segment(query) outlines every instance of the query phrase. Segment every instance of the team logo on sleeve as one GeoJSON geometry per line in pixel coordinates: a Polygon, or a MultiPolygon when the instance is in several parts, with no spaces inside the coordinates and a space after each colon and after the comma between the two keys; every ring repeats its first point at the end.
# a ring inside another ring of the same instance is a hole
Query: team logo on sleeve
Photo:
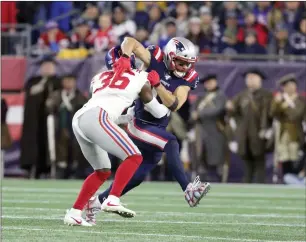
{"type": "Polygon", "coordinates": [[[183,52],[185,49],[184,45],[179,41],[176,39],[172,40],[174,41],[176,48],[177,52],[183,52]]]}

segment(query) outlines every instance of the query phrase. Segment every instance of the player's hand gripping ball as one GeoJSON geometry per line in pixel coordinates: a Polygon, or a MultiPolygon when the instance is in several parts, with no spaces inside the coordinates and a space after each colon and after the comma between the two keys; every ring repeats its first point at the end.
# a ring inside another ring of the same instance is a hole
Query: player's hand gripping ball
{"type": "Polygon", "coordinates": [[[156,87],[160,85],[160,79],[159,75],[156,71],[152,70],[154,71],[149,72],[148,77],[148,81],[150,82],[151,86],[156,87]]]}

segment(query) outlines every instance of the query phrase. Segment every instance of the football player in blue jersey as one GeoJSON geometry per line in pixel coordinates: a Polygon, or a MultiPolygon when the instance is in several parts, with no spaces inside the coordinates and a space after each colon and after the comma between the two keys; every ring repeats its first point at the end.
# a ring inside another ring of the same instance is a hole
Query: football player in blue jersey
{"type": "MultiPolygon", "coordinates": [[[[131,68],[135,68],[135,58],[133,54],[143,62],[143,69],[151,72],[147,78],[154,89],[158,100],[166,106],[169,110],[168,114],[158,119],[148,112],[141,101],[137,100],[134,106],[122,120],[127,120],[128,124],[126,130],[130,137],[140,150],[143,156],[143,161],[141,165],[125,188],[122,194],[126,193],[141,183],[149,172],[156,166],[161,159],[163,151],[166,153],[169,168],[185,193],[185,199],[191,207],[195,207],[210,188],[210,184],[201,182],[198,176],[192,184],[187,178],[184,171],[183,164],[180,158],[178,141],[174,135],[166,131],[167,126],[170,118],[170,111],[176,111],[184,104],[188,97],[189,91],[196,88],[198,83],[199,78],[197,73],[194,69],[194,65],[197,60],[196,52],[194,46],[189,40],[179,37],[170,40],[163,51],[157,46],[151,45],[146,50],[135,38],[127,37],[121,45],[111,49],[106,56],[105,61],[108,69],[114,68],[120,74],[114,78],[119,78],[121,73],[131,68]]],[[[100,209],[103,200],[107,197],[111,187],[99,196],[92,197],[85,207],[86,216],[86,220],[93,225],[96,223],[96,214],[100,209]]]]}

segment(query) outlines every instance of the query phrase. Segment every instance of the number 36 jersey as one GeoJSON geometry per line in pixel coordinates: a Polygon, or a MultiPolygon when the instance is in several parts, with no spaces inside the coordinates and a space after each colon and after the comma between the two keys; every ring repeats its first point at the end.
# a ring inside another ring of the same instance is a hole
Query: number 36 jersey
{"type": "Polygon", "coordinates": [[[91,85],[92,85],[92,96],[90,100],[83,106],[81,113],[83,113],[88,110],[94,107],[99,107],[106,111],[110,117],[115,121],[122,113],[125,109],[132,105],[133,101],[138,98],[138,96],[142,88],[147,81],[148,72],[137,70],[133,70],[125,73],[117,80],[113,80],[114,72],[110,71],[107,71],[100,73],[93,77],[91,85]]]}

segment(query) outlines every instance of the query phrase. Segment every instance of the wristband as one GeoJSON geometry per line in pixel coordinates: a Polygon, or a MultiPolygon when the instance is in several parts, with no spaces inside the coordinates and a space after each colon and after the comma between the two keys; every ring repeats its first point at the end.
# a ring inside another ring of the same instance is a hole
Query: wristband
{"type": "Polygon", "coordinates": [[[178,105],[178,98],[176,97],[173,103],[170,107],[168,107],[171,111],[175,111],[178,105]]]}

